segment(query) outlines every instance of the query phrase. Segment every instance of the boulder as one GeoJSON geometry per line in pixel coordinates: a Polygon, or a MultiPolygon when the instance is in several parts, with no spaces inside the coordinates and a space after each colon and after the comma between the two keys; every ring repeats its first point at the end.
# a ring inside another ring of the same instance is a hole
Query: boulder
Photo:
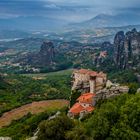
{"type": "Polygon", "coordinates": [[[106,88],[110,88],[114,85],[113,84],[109,79],[106,84],[106,88]]]}

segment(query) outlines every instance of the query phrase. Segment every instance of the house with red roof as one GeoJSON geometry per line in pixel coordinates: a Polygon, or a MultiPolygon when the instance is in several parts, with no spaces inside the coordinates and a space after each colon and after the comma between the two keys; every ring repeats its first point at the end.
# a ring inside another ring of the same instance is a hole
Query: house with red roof
{"type": "Polygon", "coordinates": [[[95,103],[94,96],[95,98],[96,94],[90,93],[86,93],[84,94],[83,94],[78,98],[76,103],[71,107],[68,113],[68,116],[71,118],[75,118],[73,117],[79,116],[81,118],[85,115],[92,112],[95,108],[94,109],[95,103]]]}

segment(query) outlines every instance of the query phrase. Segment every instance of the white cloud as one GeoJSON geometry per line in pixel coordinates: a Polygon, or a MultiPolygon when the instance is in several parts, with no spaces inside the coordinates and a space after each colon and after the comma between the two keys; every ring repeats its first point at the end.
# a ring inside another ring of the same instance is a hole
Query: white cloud
{"type": "Polygon", "coordinates": [[[52,4],[48,4],[44,5],[45,8],[56,9],[62,9],[60,7],[55,4],[51,3],[52,4]]]}
{"type": "MultiPolygon", "coordinates": [[[[130,13],[134,7],[135,9],[136,7],[140,9],[140,0],[0,0],[0,16],[5,15],[5,17],[10,17],[18,15],[23,16],[29,16],[33,15],[38,16],[52,17],[55,18],[64,19],[68,21],[73,21],[78,22],[82,20],[86,20],[87,19],[92,18],[98,14],[104,13],[107,14],[115,14],[120,12],[124,12],[130,10],[130,13]],[[4,6],[2,5],[5,4],[4,6]]],[[[140,11],[139,9],[138,12],[140,11]]]]}

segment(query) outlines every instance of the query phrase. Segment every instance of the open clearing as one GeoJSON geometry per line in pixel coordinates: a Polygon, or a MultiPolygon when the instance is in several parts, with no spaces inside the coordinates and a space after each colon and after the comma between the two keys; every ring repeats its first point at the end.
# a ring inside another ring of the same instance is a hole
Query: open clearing
{"type": "Polygon", "coordinates": [[[61,109],[61,108],[69,105],[69,101],[65,100],[49,100],[45,101],[33,102],[34,103],[24,105],[20,107],[7,112],[2,115],[2,117],[0,117],[0,128],[6,126],[8,126],[13,120],[17,120],[28,114],[30,112],[32,114],[36,114],[46,111],[50,109],[61,109]]]}
{"type": "Polygon", "coordinates": [[[71,75],[73,70],[74,69],[66,69],[68,70],[63,70],[55,72],[44,73],[32,74],[21,74],[24,76],[33,77],[31,78],[39,79],[43,79],[48,77],[49,76],[60,76],[71,75]]]}

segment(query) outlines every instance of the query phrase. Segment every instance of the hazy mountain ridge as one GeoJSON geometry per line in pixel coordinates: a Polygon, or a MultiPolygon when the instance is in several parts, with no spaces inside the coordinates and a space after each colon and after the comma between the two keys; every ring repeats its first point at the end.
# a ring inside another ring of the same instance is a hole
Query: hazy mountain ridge
{"type": "Polygon", "coordinates": [[[104,14],[100,14],[95,17],[83,22],[79,23],[71,24],[70,26],[74,28],[92,28],[90,27],[94,28],[109,27],[118,27],[122,26],[135,25],[139,24],[140,22],[139,16],[136,14],[126,14],[110,15],[104,14]],[[131,19],[133,20],[130,20],[131,19]]]}

